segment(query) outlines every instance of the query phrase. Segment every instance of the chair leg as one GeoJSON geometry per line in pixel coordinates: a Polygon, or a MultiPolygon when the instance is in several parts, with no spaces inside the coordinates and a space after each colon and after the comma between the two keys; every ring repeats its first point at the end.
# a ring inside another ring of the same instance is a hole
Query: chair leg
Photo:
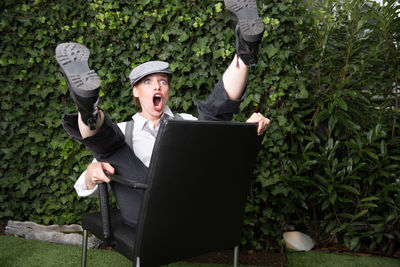
{"type": "Polygon", "coordinates": [[[81,267],[86,267],[87,250],[87,246],[88,234],[87,230],[83,230],[82,245],[82,254],[81,263],[81,267]]]}
{"type": "Polygon", "coordinates": [[[238,245],[234,247],[234,256],[233,265],[234,267],[238,267],[238,263],[239,251],[239,247],[238,245]]]}

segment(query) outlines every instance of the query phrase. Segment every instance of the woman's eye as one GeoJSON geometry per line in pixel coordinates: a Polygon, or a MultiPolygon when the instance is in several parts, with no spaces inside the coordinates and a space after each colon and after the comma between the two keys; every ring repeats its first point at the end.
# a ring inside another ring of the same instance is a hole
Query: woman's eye
{"type": "Polygon", "coordinates": [[[150,84],[150,80],[146,80],[145,79],[144,84],[150,84]]]}
{"type": "Polygon", "coordinates": [[[167,85],[167,81],[166,80],[162,80],[161,83],[161,84],[166,85],[167,85]]]}

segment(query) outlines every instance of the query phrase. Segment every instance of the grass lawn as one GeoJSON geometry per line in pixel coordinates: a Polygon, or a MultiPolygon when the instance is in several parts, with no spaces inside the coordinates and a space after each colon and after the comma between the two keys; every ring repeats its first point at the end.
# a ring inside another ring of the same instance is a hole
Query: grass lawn
{"type": "Polygon", "coordinates": [[[288,252],[288,262],[287,267],[319,267],[323,266],[332,267],[400,267],[400,259],[388,258],[389,257],[366,256],[359,256],[342,254],[338,254],[319,252],[315,251],[303,252],[288,252]]]}
{"type": "MultiPolygon", "coordinates": [[[[51,267],[55,266],[59,267],[80,266],[81,262],[81,248],[78,247],[62,245],[39,241],[29,240],[17,237],[5,236],[0,236],[0,267],[11,267],[51,267]]],[[[89,249],[87,257],[87,267],[106,267],[110,266],[115,267],[121,267],[132,266],[132,263],[126,258],[120,254],[112,251],[92,249],[89,249]]],[[[223,267],[231,265],[201,264],[181,262],[168,265],[170,267],[182,267],[186,266],[195,267],[223,267]]]]}
{"type": "MultiPolygon", "coordinates": [[[[0,266],[14,267],[35,266],[45,267],[50,266],[80,266],[81,254],[81,248],[72,246],[68,246],[49,243],[38,241],[28,240],[21,238],[6,236],[0,236],[0,266]]],[[[366,267],[372,266],[381,267],[392,267],[400,266],[400,260],[382,257],[364,257],[348,255],[343,255],[331,254],[312,251],[308,252],[288,252],[288,267],[306,267],[321,266],[344,267],[348,266],[355,267],[359,266],[366,267]]],[[[131,262],[123,256],[115,252],[103,250],[88,250],[87,266],[97,266],[95,267],[110,266],[116,267],[123,266],[132,266],[131,262]]],[[[179,262],[169,265],[171,267],[224,267],[231,265],[202,264],[179,262]]]]}

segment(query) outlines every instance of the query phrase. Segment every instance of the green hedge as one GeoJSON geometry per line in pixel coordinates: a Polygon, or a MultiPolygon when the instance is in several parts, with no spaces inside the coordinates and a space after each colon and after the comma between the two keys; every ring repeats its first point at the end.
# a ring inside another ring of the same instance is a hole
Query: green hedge
{"type": "MultiPolygon", "coordinates": [[[[299,0],[259,1],[260,12],[266,27],[259,54],[259,65],[250,72],[247,96],[234,120],[242,121],[253,112],[260,112],[273,120],[264,139],[247,204],[242,243],[248,247],[259,249],[282,245],[281,232],[292,227],[310,234],[322,245],[332,241],[344,242],[353,250],[365,245],[391,252],[400,241],[400,180],[400,144],[398,116],[398,96],[393,89],[399,78],[399,23],[394,0],[384,8],[361,6],[365,1],[324,1],[317,7],[299,0]]],[[[91,51],[91,68],[97,71],[102,81],[101,106],[115,121],[126,121],[135,111],[127,77],[132,68],[145,61],[157,59],[169,61],[175,74],[172,83],[170,106],[174,111],[196,114],[196,102],[208,95],[235,53],[233,30],[222,1],[171,1],[99,1],[26,1],[3,0],[1,4],[0,82],[1,115],[0,126],[1,145],[0,154],[0,220],[30,220],[46,224],[62,224],[79,222],[82,213],[98,208],[97,200],[77,197],[72,185],[91,160],[91,155],[77,142],[70,139],[61,128],[62,114],[75,112],[65,81],[54,58],[54,50],[58,43],[73,41],[86,45],[91,51]]]]}

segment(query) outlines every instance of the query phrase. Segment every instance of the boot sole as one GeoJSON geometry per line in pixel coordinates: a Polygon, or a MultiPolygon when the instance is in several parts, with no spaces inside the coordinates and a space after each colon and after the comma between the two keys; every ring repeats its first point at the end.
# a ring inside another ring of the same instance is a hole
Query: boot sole
{"type": "Polygon", "coordinates": [[[82,97],[92,97],[97,96],[101,82],[98,76],[94,71],[89,69],[88,62],[90,52],[88,48],[80,44],[76,43],[62,43],[57,46],[55,51],[56,55],[56,59],[62,70],[69,84],[71,89],[78,95],[82,97]]]}
{"type": "Polygon", "coordinates": [[[232,20],[239,25],[240,34],[243,39],[248,42],[255,42],[259,41],[262,37],[264,30],[264,24],[258,13],[257,4],[256,0],[224,0],[225,5],[232,20]]]}

